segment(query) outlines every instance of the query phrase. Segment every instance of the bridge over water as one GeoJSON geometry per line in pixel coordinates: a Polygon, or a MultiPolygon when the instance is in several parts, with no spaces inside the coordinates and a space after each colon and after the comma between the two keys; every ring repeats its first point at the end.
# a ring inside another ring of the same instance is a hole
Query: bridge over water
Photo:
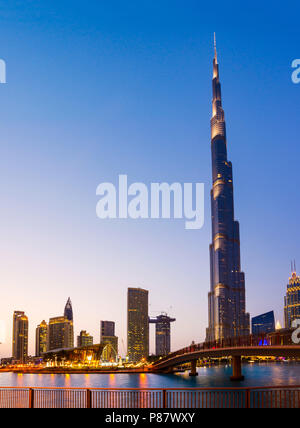
{"type": "Polygon", "coordinates": [[[253,335],[234,339],[230,339],[207,343],[195,344],[172,353],[154,363],[151,368],[153,372],[171,372],[175,368],[187,363],[191,363],[191,369],[190,376],[197,376],[197,362],[199,359],[214,358],[232,358],[232,364],[233,372],[231,380],[243,380],[242,369],[242,357],[273,357],[300,358],[300,345],[286,344],[281,339],[280,344],[273,344],[271,340],[266,336],[251,336],[253,335]]]}

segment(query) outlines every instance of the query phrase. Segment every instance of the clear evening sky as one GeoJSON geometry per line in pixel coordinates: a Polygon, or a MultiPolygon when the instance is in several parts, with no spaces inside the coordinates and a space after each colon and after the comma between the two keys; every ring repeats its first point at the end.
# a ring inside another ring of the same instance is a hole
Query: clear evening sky
{"type": "Polygon", "coordinates": [[[121,339],[126,343],[126,294],[128,286],[147,288],[150,292],[150,315],[165,311],[178,319],[172,326],[172,349],[203,340],[207,323],[207,294],[209,290],[209,245],[211,238],[210,207],[211,170],[210,145],[211,89],[214,30],[217,36],[224,107],[227,121],[229,159],[233,162],[235,193],[235,214],[241,225],[242,266],[246,274],[247,307],[252,316],[274,309],[277,319],[283,320],[283,299],[290,271],[290,260],[296,258],[300,271],[299,228],[300,85],[291,82],[291,62],[300,56],[299,5],[295,2],[247,2],[201,2],[197,0],[147,0],[35,1],[0,1],[0,57],[7,62],[7,85],[0,85],[0,170],[1,204],[0,274],[1,282],[0,319],[5,321],[7,328],[6,343],[0,346],[0,356],[11,356],[12,311],[24,310],[30,319],[30,354],[34,354],[35,326],[44,319],[61,315],[68,296],[72,298],[76,336],[82,328],[94,335],[95,342],[99,342],[99,323],[101,319],[116,321],[121,353],[125,353],[121,339]],[[204,182],[206,207],[205,226],[201,231],[185,231],[184,221],[102,221],[96,218],[96,189],[99,183],[106,181],[116,182],[119,174],[127,174],[130,182],[204,182]]]}

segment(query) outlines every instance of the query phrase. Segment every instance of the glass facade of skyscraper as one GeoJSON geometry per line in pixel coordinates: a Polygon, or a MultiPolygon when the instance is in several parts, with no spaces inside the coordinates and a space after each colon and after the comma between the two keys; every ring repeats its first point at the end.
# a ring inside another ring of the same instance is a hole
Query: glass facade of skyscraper
{"type": "Polygon", "coordinates": [[[42,323],[36,327],[36,356],[39,357],[44,353],[47,351],[48,328],[46,321],[42,321],[42,323]]]}
{"type": "Polygon", "coordinates": [[[128,291],[128,360],[134,362],[138,362],[149,357],[149,329],[148,306],[148,291],[138,288],[129,288],[128,291]]]}
{"type": "Polygon", "coordinates": [[[107,337],[107,336],[111,337],[115,336],[115,322],[111,321],[100,321],[100,344],[102,341],[102,337],[107,337]]]}
{"type": "Polygon", "coordinates": [[[275,321],[274,312],[272,311],[267,313],[266,313],[256,317],[252,318],[252,333],[253,335],[257,335],[269,333],[273,333],[275,330],[275,321]]]}
{"type": "Polygon", "coordinates": [[[25,362],[28,356],[28,319],[24,312],[20,311],[15,311],[13,315],[13,330],[12,353],[12,357],[17,360],[23,363],[25,362]]]}

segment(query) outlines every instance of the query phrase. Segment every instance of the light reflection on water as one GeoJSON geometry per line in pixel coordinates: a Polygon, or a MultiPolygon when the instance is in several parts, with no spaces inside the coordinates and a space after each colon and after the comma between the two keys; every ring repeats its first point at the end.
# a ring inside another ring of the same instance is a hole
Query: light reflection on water
{"type": "Polygon", "coordinates": [[[109,387],[114,388],[118,387],[117,386],[116,383],[117,381],[116,376],[115,374],[111,374],[107,376],[109,376],[109,387]]]}
{"type": "Polygon", "coordinates": [[[148,386],[148,377],[146,376],[150,376],[143,373],[142,372],[139,376],[140,383],[140,387],[143,388],[147,388],[148,386]]]}
{"type": "Polygon", "coordinates": [[[243,365],[243,373],[245,376],[245,381],[232,384],[229,379],[233,369],[229,366],[202,367],[198,371],[199,376],[195,378],[189,377],[189,372],[179,373],[174,375],[152,374],[74,374],[69,375],[57,374],[28,374],[0,373],[0,386],[37,387],[81,387],[86,388],[91,387],[98,388],[159,388],[210,387],[247,386],[300,385],[300,363],[272,363],[262,364],[243,365]]]}

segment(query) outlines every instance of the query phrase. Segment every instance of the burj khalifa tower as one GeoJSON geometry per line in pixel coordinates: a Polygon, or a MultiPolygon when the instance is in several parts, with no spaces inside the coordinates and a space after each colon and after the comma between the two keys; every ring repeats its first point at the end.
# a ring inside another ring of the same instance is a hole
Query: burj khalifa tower
{"type": "Polygon", "coordinates": [[[211,143],[213,186],[211,192],[212,240],[210,247],[211,288],[208,296],[209,306],[209,324],[206,335],[206,341],[212,341],[243,336],[250,334],[250,315],[246,313],[245,290],[245,274],[241,271],[240,252],[240,242],[239,223],[235,221],[234,210],[232,164],[227,157],[227,148],[226,127],[224,113],[222,106],[221,87],[219,73],[219,67],[215,40],[213,67],[213,112],[211,122],[211,143]]]}

